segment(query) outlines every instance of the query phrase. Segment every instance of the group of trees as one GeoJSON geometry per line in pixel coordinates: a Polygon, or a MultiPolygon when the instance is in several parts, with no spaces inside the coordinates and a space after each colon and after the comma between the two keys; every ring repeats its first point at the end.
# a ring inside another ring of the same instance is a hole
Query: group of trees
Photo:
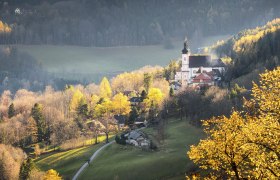
{"type": "MultiPolygon", "coordinates": [[[[280,175],[280,145],[279,141],[280,137],[279,121],[280,117],[279,105],[280,97],[280,67],[270,72],[266,71],[260,78],[260,85],[254,84],[252,91],[252,99],[245,101],[244,105],[245,111],[233,111],[230,117],[222,116],[213,118],[202,123],[207,137],[199,142],[197,146],[192,146],[188,154],[191,159],[203,169],[209,169],[207,177],[222,179],[251,179],[279,179],[280,175]]],[[[199,178],[194,176],[193,178],[199,178]]],[[[206,178],[204,176],[200,178],[206,178]]]]}
{"type": "Polygon", "coordinates": [[[239,0],[232,2],[227,2],[223,0],[209,1],[202,0],[196,1],[187,0],[163,1],[152,0],[138,1],[125,0],[121,1],[115,0],[84,0],[80,1],[70,0],[65,1],[61,0],[41,1],[31,0],[23,1],[16,0],[12,1],[4,1],[0,2],[0,16],[4,22],[9,24],[12,29],[10,35],[1,42],[6,44],[10,43],[29,44],[65,44],[93,46],[143,45],[164,43],[167,48],[173,47],[169,45],[170,39],[177,38],[181,38],[188,33],[188,36],[200,38],[204,36],[227,34],[232,33],[249,26],[255,25],[255,22],[266,21],[275,17],[279,16],[279,1],[275,0],[265,0],[253,1],[239,0]],[[15,8],[19,8],[21,12],[15,13],[15,8]]]}
{"type": "MultiPolygon", "coordinates": [[[[13,146],[22,148],[29,152],[34,152],[34,158],[38,157],[45,148],[58,149],[55,147],[61,147],[67,149],[74,146],[68,146],[69,143],[95,137],[97,143],[98,135],[105,134],[108,143],[109,134],[117,132],[119,129],[114,115],[121,115],[127,118],[127,125],[133,126],[135,119],[141,116],[147,119],[157,117],[165,97],[168,96],[169,84],[162,77],[163,69],[158,67],[146,67],[142,69],[131,73],[121,74],[112,80],[111,85],[107,78],[103,78],[100,85],[90,84],[86,86],[79,85],[75,86],[71,85],[67,85],[63,91],[56,91],[48,85],[43,92],[35,92],[24,89],[17,90],[14,94],[7,90],[4,91],[0,97],[0,146],[11,148],[13,146]],[[141,98],[140,104],[132,107],[129,101],[131,97],[136,97],[141,98]],[[134,77],[138,77],[138,81],[133,81],[134,77]],[[125,92],[131,92],[129,95],[125,92]]],[[[5,174],[5,179],[11,179],[11,177],[19,177],[23,179],[39,178],[56,177],[57,173],[50,171],[45,174],[33,168],[31,160],[18,148],[15,149],[22,153],[12,153],[12,157],[17,154],[14,160],[6,158],[11,155],[0,152],[0,172],[5,174]],[[14,163],[16,168],[13,172],[9,169],[11,165],[6,163],[14,163]]]]}
{"type": "Polygon", "coordinates": [[[235,79],[245,75],[246,80],[242,80],[244,81],[239,83],[245,85],[249,88],[253,87],[252,86],[251,80],[258,81],[258,74],[262,72],[266,69],[271,70],[280,65],[280,55],[279,51],[280,47],[280,18],[273,20],[269,22],[264,26],[242,31],[233,37],[228,40],[224,42],[220,42],[211,48],[221,57],[227,56],[233,60],[227,64],[227,72],[225,76],[225,80],[229,82],[235,79]]]}
{"type": "Polygon", "coordinates": [[[205,90],[201,91],[197,91],[191,88],[189,88],[179,93],[177,93],[168,101],[167,105],[169,110],[169,115],[176,116],[181,119],[187,119],[189,123],[195,126],[201,127],[202,123],[201,119],[202,120],[208,119],[214,116],[218,116],[223,115],[227,116],[230,115],[232,108],[238,109],[242,109],[242,104],[243,100],[242,97],[249,97],[248,90],[242,87],[239,87],[237,84],[229,90],[215,86],[210,87],[205,90]]]}
{"type": "Polygon", "coordinates": [[[130,73],[121,74],[112,80],[113,89],[107,78],[103,78],[99,86],[94,84],[90,84],[85,87],[81,85],[73,86],[68,86],[62,91],[56,91],[49,86],[42,92],[34,92],[23,89],[17,90],[14,95],[9,91],[4,91],[0,98],[0,143],[5,144],[9,144],[25,148],[38,143],[48,145],[58,146],[69,140],[81,137],[96,137],[102,132],[107,135],[107,141],[110,132],[118,130],[114,115],[124,115],[130,123],[126,123],[132,125],[137,117],[142,113],[145,118],[149,118],[150,108],[153,114],[159,111],[164,98],[168,95],[169,86],[167,81],[159,78],[162,73],[162,68],[145,67],[144,69],[130,73]],[[142,103],[138,106],[134,106],[134,110],[131,109],[131,105],[129,99],[132,97],[142,97],[142,103]],[[139,77],[139,81],[132,81],[134,76],[139,77]],[[131,79],[128,87],[122,86],[131,79]],[[132,93],[123,95],[127,91],[132,93]]]}
{"type": "MultiPolygon", "coordinates": [[[[45,91],[41,92],[34,92],[23,89],[17,91],[14,95],[9,91],[4,91],[0,98],[0,146],[14,149],[11,145],[25,149],[29,152],[31,146],[34,150],[34,156],[38,157],[42,151],[50,145],[55,148],[61,146],[81,137],[90,138],[95,137],[97,142],[97,137],[101,134],[105,134],[108,143],[109,133],[118,131],[118,127],[113,115],[122,115],[126,117],[128,125],[133,125],[135,119],[145,112],[149,114],[152,110],[153,115],[160,110],[161,104],[165,96],[159,88],[153,87],[153,76],[149,75],[151,79],[146,82],[144,76],[148,76],[142,73],[143,78],[142,87],[140,87],[141,92],[137,91],[130,95],[125,95],[120,91],[111,89],[110,82],[104,77],[99,86],[92,84],[85,87],[80,85],[76,86],[68,86],[62,91],[56,91],[50,87],[46,87],[45,91]],[[135,96],[140,96],[140,92],[143,100],[142,105],[131,109],[129,98],[135,96]],[[144,87],[148,87],[147,94],[144,87]]],[[[31,161],[27,157],[19,148],[15,148],[22,154],[11,151],[12,155],[0,152],[0,173],[5,175],[4,179],[16,179],[21,176],[24,179],[34,177],[39,177],[56,176],[52,171],[45,174],[33,168],[31,161]],[[14,163],[13,170],[9,169],[13,166],[8,163],[14,163]],[[14,160],[6,158],[11,158],[15,155],[14,160]]]]}
{"type": "Polygon", "coordinates": [[[27,158],[27,156],[20,148],[16,148],[10,145],[8,145],[0,144],[0,175],[1,173],[0,179],[3,180],[13,179],[16,180],[16,179],[25,180],[27,179],[34,180],[42,179],[47,180],[60,180],[61,178],[58,173],[54,170],[50,170],[45,173],[40,171],[36,169],[32,159],[31,158],[27,158]]]}

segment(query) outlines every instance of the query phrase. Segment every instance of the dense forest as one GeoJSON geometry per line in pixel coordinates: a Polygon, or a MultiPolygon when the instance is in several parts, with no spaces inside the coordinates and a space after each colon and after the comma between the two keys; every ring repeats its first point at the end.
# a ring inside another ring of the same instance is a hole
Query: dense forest
{"type": "Polygon", "coordinates": [[[1,35],[0,43],[5,44],[61,44],[91,46],[109,46],[132,45],[143,45],[164,43],[168,43],[172,39],[181,38],[187,35],[193,38],[194,42],[205,36],[228,34],[232,34],[242,29],[258,25],[279,16],[280,1],[276,0],[260,0],[256,1],[238,0],[234,1],[218,0],[200,0],[196,1],[186,0],[146,0],[142,1],[132,0],[83,0],[79,1],[69,0],[53,0],[49,1],[39,0],[29,0],[23,1],[17,0],[0,2],[0,16],[2,21],[10,26],[12,30],[8,35],[1,35]]]}
{"type": "Polygon", "coordinates": [[[279,51],[280,47],[280,18],[272,20],[265,25],[261,27],[257,27],[253,29],[248,29],[240,32],[231,38],[225,41],[221,41],[209,48],[205,48],[205,51],[215,53],[226,61],[227,65],[227,72],[225,77],[227,82],[235,81],[235,79],[239,79],[238,83],[245,86],[250,89],[252,86],[251,80],[258,81],[258,75],[266,69],[271,70],[275,68],[280,65],[280,55],[279,51]]]}

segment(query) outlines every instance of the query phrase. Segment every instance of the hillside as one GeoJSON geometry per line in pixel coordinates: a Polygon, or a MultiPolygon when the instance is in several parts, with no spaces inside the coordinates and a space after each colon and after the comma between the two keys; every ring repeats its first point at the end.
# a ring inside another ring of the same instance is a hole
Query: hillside
{"type": "Polygon", "coordinates": [[[252,29],[248,29],[240,32],[226,41],[221,41],[209,48],[211,52],[216,54],[221,58],[225,57],[229,57],[232,62],[228,62],[228,67],[226,76],[226,80],[229,81],[237,82],[250,88],[252,84],[251,80],[258,81],[258,74],[262,72],[266,69],[271,70],[275,68],[280,65],[280,18],[269,21],[266,25],[252,29]]]}
{"type": "MultiPolygon", "coordinates": [[[[82,175],[79,179],[87,179],[90,177],[94,179],[145,179],[183,179],[186,171],[190,172],[196,169],[191,161],[187,158],[186,153],[191,145],[197,143],[202,136],[202,130],[190,125],[185,121],[181,121],[177,119],[169,119],[168,124],[166,129],[167,137],[159,147],[159,150],[154,152],[148,152],[134,147],[115,144],[105,149],[82,175]]],[[[144,130],[152,137],[156,135],[156,131],[152,128],[148,128],[144,130]]]]}
{"type": "Polygon", "coordinates": [[[236,0],[233,2],[222,0],[213,0],[209,1],[203,0],[196,1],[188,0],[143,0],[139,1],[135,0],[83,0],[79,1],[73,0],[53,0],[49,1],[37,0],[11,0],[13,1],[0,2],[0,20],[12,26],[12,32],[10,36],[1,38],[0,44],[37,44],[98,46],[100,47],[132,45],[151,45],[163,43],[168,43],[170,39],[181,39],[187,35],[196,41],[200,41],[201,37],[225,34],[232,34],[242,29],[251,27],[279,16],[279,12],[280,5],[278,0],[259,0],[255,1],[241,0],[236,0]],[[18,8],[17,12],[14,11],[18,8]]]}

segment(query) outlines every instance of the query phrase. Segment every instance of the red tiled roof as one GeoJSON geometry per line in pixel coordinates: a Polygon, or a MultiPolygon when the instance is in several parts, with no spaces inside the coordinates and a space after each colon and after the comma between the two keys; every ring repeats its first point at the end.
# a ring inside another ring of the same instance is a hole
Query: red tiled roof
{"type": "Polygon", "coordinates": [[[212,78],[208,75],[206,73],[202,73],[200,74],[193,79],[193,82],[196,83],[203,82],[204,83],[208,83],[212,82],[212,78]]]}

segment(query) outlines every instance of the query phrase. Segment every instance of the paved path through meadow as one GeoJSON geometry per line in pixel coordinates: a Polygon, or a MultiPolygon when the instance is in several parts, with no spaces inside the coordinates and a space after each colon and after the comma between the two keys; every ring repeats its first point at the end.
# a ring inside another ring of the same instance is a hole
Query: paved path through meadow
{"type": "Polygon", "coordinates": [[[106,144],[101,147],[96,151],[94,153],[90,158],[88,163],[87,161],[84,165],[83,163],[83,165],[77,172],[72,179],[73,180],[77,180],[78,176],[83,172],[85,168],[89,166],[89,163],[91,163],[103,149],[110,145],[114,143],[116,141],[111,141],[111,142],[106,144]]]}

